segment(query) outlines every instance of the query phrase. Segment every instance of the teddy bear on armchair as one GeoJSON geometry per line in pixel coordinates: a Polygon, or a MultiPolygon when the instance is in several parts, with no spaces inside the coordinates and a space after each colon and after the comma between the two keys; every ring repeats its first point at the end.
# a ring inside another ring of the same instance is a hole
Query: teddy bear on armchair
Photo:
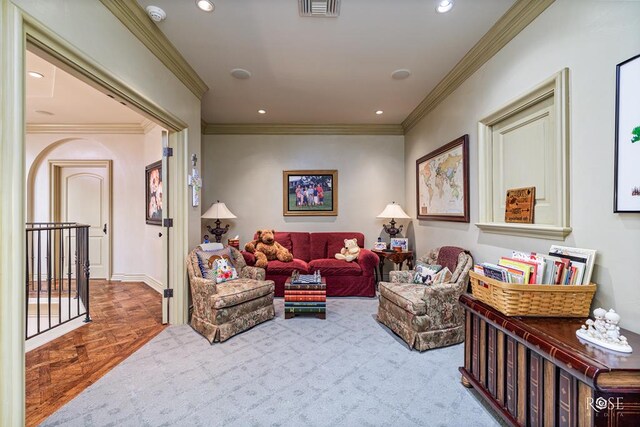
{"type": "Polygon", "coordinates": [[[335,258],[339,260],[344,260],[348,262],[353,261],[357,259],[360,253],[360,248],[357,243],[357,239],[344,239],[344,246],[339,253],[335,253],[335,258]]]}
{"type": "Polygon", "coordinates": [[[275,240],[275,231],[266,229],[256,231],[257,239],[251,242],[248,242],[245,246],[246,251],[255,255],[256,259],[255,267],[266,268],[269,261],[277,259],[282,262],[291,262],[293,257],[290,251],[277,242],[275,240]]]}

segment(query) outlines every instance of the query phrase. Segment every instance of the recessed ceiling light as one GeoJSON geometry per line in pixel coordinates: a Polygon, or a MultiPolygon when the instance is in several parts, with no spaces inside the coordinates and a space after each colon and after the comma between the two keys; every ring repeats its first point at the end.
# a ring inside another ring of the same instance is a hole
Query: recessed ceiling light
{"type": "Polygon", "coordinates": [[[391,75],[393,79],[400,80],[408,78],[411,74],[410,70],[406,69],[399,69],[394,71],[391,75]]]}
{"type": "Polygon", "coordinates": [[[377,115],[382,115],[383,113],[383,111],[382,110],[378,110],[374,113],[377,115]]]}
{"type": "Polygon", "coordinates": [[[28,75],[34,78],[38,78],[39,79],[44,77],[44,75],[38,72],[34,71],[28,71],[28,75]]]}
{"type": "Polygon", "coordinates": [[[439,0],[437,5],[436,10],[439,13],[445,13],[451,10],[453,6],[453,0],[439,0]]]}
{"type": "Polygon", "coordinates": [[[258,112],[260,114],[266,114],[266,110],[262,109],[259,109],[258,112]]]}
{"type": "Polygon", "coordinates": [[[48,111],[42,110],[36,110],[35,112],[39,114],[45,115],[52,116],[55,114],[53,113],[48,111]]]}
{"type": "Polygon", "coordinates": [[[215,6],[210,0],[196,0],[196,3],[197,7],[203,11],[207,12],[211,12],[214,10],[215,6]]]}
{"type": "Polygon", "coordinates": [[[247,79],[251,77],[251,73],[247,70],[239,68],[237,68],[231,70],[231,74],[234,78],[241,79],[247,79]]]}

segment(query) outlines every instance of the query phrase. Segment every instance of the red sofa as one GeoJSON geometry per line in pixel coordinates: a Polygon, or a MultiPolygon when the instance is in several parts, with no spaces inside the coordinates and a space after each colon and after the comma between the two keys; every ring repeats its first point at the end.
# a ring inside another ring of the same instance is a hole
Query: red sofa
{"type": "MultiPolygon", "coordinates": [[[[266,270],[266,280],[273,280],[275,284],[275,296],[284,297],[284,283],[294,270],[298,270],[302,274],[308,274],[320,269],[321,275],[326,278],[327,286],[327,296],[354,296],[375,297],[375,270],[379,261],[378,256],[372,252],[362,248],[357,261],[349,262],[335,259],[335,255],[344,247],[344,239],[356,238],[359,246],[363,248],[364,244],[364,234],[356,232],[275,232],[275,240],[293,253],[294,261],[287,263],[276,260],[270,261],[266,270]]],[[[248,265],[255,265],[255,259],[253,254],[242,251],[248,265]]]]}

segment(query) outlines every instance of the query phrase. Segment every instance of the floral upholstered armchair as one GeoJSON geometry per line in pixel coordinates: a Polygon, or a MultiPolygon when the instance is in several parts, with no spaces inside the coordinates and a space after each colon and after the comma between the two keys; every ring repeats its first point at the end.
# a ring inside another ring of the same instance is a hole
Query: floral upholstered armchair
{"type": "Polygon", "coordinates": [[[190,323],[193,329],[200,333],[212,343],[217,341],[221,342],[260,323],[274,318],[275,312],[273,303],[274,293],[274,282],[270,280],[265,280],[265,271],[261,268],[247,266],[241,253],[234,248],[230,248],[234,266],[238,274],[236,279],[218,283],[214,280],[203,277],[201,263],[198,256],[201,246],[188,253],[187,264],[193,307],[193,311],[190,323]]]}
{"type": "Polygon", "coordinates": [[[390,282],[380,282],[379,287],[380,295],[377,319],[403,339],[410,347],[421,351],[461,343],[464,339],[464,312],[458,301],[459,296],[467,290],[469,272],[473,264],[473,260],[469,252],[461,248],[446,246],[433,250],[419,259],[418,263],[429,265],[437,264],[448,268],[452,272],[450,280],[443,283],[428,285],[413,283],[415,271],[391,271],[390,282]]]}

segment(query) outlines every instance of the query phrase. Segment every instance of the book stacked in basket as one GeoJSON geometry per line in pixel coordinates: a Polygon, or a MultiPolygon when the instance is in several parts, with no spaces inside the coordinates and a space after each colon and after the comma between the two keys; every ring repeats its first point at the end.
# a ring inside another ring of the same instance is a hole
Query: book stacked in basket
{"type": "Polygon", "coordinates": [[[492,306],[506,315],[517,316],[588,317],[590,305],[597,286],[590,281],[595,261],[596,251],[594,250],[553,245],[547,254],[519,252],[515,251],[509,256],[502,257],[497,263],[483,263],[475,265],[470,277],[473,296],[492,306]]]}
{"type": "Polygon", "coordinates": [[[285,308],[285,314],[298,314],[307,313],[322,314],[326,313],[326,284],[322,282],[321,275],[317,272],[315,274],[307,275],[293,274],[290,281],[285,284],[284,294],[285,308]]]}

